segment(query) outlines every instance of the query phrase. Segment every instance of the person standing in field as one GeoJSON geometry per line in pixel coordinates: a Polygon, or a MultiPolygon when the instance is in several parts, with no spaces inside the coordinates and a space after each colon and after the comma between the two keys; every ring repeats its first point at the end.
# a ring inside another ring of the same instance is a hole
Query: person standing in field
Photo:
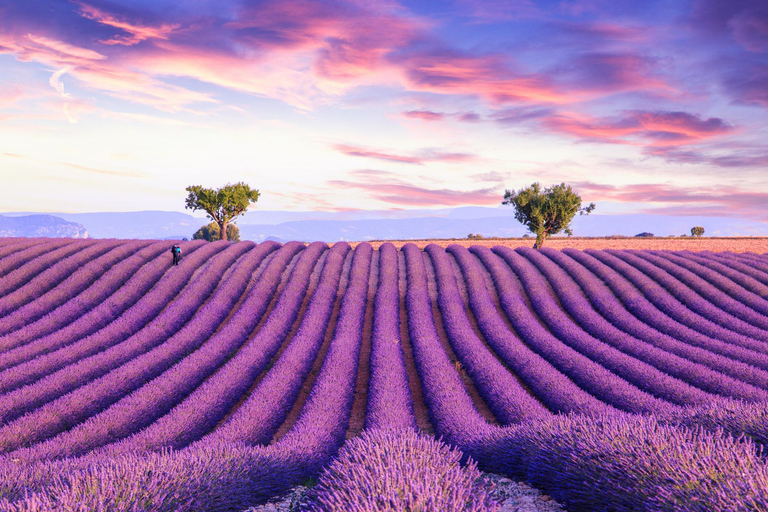
{"type": "Polygon", "coordinates": [[[174,245],[171,249],[171,251],[173,255],[173,266],[177,266],[180,261],[181,257],[181,249],[179,245],[174,245]]]}

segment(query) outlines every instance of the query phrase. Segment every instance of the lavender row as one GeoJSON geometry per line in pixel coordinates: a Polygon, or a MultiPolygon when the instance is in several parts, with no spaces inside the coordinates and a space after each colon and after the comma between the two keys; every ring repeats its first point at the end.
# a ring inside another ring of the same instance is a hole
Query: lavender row
{"type": "Polygon", "coordinates": [[[520,383],[490,352],[474,332],[464,309],[464,302],[459,292],[449,257],[444,249],[434,244],[429,244],[425,250],[429,255],[435,268],[438,291],[437,302],[443,318],[443,323],[451,346],[486,402],[496,417],[504,425],[546,416],[548,412],[544,406],[524,389],[520,383]]]}
{"type": "Polygon", "coordinates": [[[370,380],[365,422],[365,429],[417,429],[410,387],[405,364],[405,357],[401,343],[399,314],[398,259],[397,250],[392,243],[384,243],[379,248],[379,267],[378,284],[374,301],[374,311],[371,354],[370,361],[370,380]]]}
{"type": "Polygon", "coordinates": [[[9,269],[6,265],[6,258],[15,253],[17,254],[22,251],[42,243],[42,239],[32,238],[4,238],[0,244],[0,278],[14,268],[9,269]]]}
{"type": "MultiPolygon", "coordinates": [[[[63,302],[89,285],[94,277],[98,277],[110,266],[117,262],[119,258],[135,250],[136,243],[128,244],[122,241],[111,240],[106,242],[95,243],[68,257],[63,258],[16,290],[0,298],[0,321],[4,321],[4,317],[41,299],[43,303],[50,301],[53,307],[63,302]]],[[[34,320],[46,311],[38,309],[37,311],[31,311],[30,320],[34,320]]]]}
{"type": "Polygon", "coordinates": [[[703,511],[719,512],[768,510],[768,466],[750,442],[741,442],[724,433],[663,424],[652,417],[621,414],[608,414],[595,417],[579,416],[556,416],[544,421],[530,422],[497,431],[468,447],[460,446],[465,452],[470,451],[483,469],[519,478],[544,491],[573,511],[609,510],[619,512],[686,512],[703,511]]]}
{"type": "MultiPolygon", "coordinates": [[[[574,275],[565,272],[546,257],[531,248],[519,248],[515,251],[534,264],[543,275],[547,278],[563,307],[570,315],[574,321],[594,337],[641,361],[649,364],[661,371],[707,392],[751,400],[768,400],[768,392],[727,376],[708,367],[688,360],[634,337],[615,327],[598,314],[589,302],[582,294],[582,290],[574,280],[574,275]]],[[[694,395],[694,403],[706,401],[707,395],[694,395]]]]}
{"type": "MultiPolygon", "coordinates": [[[[637,358],[630,356],[603,342],[586,332],[566,314],[552,296],[544,279],[531,263],[509,248],[496,247],[492,250],[504,259],[522,282],[534,310],[547,326],[560,341],[587,357],[590,361],[598,363],[614,374],[653,396],[679,405],[704,402],[713,396],[670,376],[637,358]]],[[[659,403],[662,410],[666,404],[659,403]]],[[[566,285],[559,282],[557,286],[566,285]]]]}
{"type": "MultiPolygon", "coordinates": [[[[673,321],[654,308],[619,275],[604,265],[599,275],[593,273],[565,253],[545,248],[540,253],[553,261],[582,288],[590,304],[582,307],[591,307],[616,327],[636,338],[661,349],[660,355],[673,354],[704,365],[723,374],[764,389],[768,388],[768,372],[740,361],[760,360],[765,358],[756,353],[708,338],[673,321]],[[603,281],[608,281],[625,303],[617,298],[603,281]],[[674,337],[663,333],[674,332],[674,337]],[[632,307],[631,313],[626,307],[632,307]]],[[[715,374],[715,383],[711,391],[717,393],[717,382],[725,383],[715,374]]],[[[561,300],[566,301],[583,300],[578,298],[569,297],[561,300]]],[[[621,333],[615,332],[614,339],[620,339],[621,333]]],[[[595,260],[593,265],[603,265],[595,260]]]]}
{"type": "Polygon", "coordinates": [[[120,245],[117,249],[94,261],[75,272],[60,285],[38,299],[17,310],[3,318],[0,324],[0,350],[6,350],[40,336],[62,328],[95,307],[125,284],[125,275],[132,275],[144,264],[166,250],[168,242],[150,244],[142,241],[120,245]],[[39,322],[43,317],[47,317],[45,321],[39,322]],[[47,332],[42,326],[48,326],[47,332]]]}
{"type": "Polygon", "coordinates": [[[78,265],[102,254],[119,242],[109,244],[92,241],[77,241],[40,256],[6,276],[0,283],[0,318],[52,288],[68,276],[78,265]]]}
{"type": "Polygon", "coordinates": [[[469,304],[477,319],[478,325],[488,343],[515,375],[523,381],[540,401],[554,412],[572,412],[593,413],[606,412],[614,409],[580,388],[545,359],[530,349],[502,319],[498,310],[492,300],[481,273],[484,271],[479,261],[464,246],[452,245],[446,249],[455,257],[462,272],[468,290],[469,304]]]}
{"type": "MultiPolygon", "coordinates": [[[[614,258],[615,268],[582,251],[564,249],[563,253],[575,260],[600,278],[620,300],[625,309],[646,324],[673,338],[678,339],[686,343],[768,371],[768,362],[764,354],[768,352],[768,348],[762,343],[725,330],[703,318],[697,317],[667,294],[640,272],[620,260],[614,258]],[[728,333],[717,337],[712,337],[713,331],[728,333]],[[696,317],[701,322],[695,322],[696,317]],[[694,329],[688,326],[699,327],[694,329]],[[653,303],[648,297],[653,298],[653,303]]],[[[604,255],[609,259],[614,257],[608,255],[604,255]]]]}
{"type": "MultiPolygon", "coordinates": [[[[748,301],[756,301],[758,310],[764,310],[768,304],[764,301],[768,296],[768,274],[743,263],[739,258],[731,258],[726,254],[708,252],[701,254],[685,251],[680,251],[670,254],[682,260],[689,260],[714,271],[715,275],[710,275],[707,279],[723,291],[729,293],[732,288],[732,282],[760,297],[756,298],[750,296],[746,297],[748,301]]],[[[658,255],[667,253],[654,253],[658,255]]]]}
{"type": "MultiPolygon", "coordinates": [[[[107,454],[154,451],[167,447],[178,449],[198,439],[212,430],[250,387],[268,362],[276,344],[281,342],[290,327],[291,319],[297,308],[296,300],[302,296],[302,287],[307,285],[305,273],[297,268],[308,266],[324,246],[318,244],[305,251],[299,264],[294,269],[283,291],[273,312],[258,332],[251,336],[259,321],[266,311],[270,300],[276,291],[281,275],[292,257],[301,249],[298,243],[285,245],[270,262],[255,287],[227,325],[226,332],[218,333],[217,337],[227,336],[244,344],[231,359],[182,402],[167,414],[142,431],[120,442],[105,448],[107,454]],[[276,315],[280,310],[284,313],[279,320],[276,315]]],[[[338,283],[339,260],[349,247],[344,244],[336,244],[327,256],[323,269],[323,279],[313,294],[308,311],[308,315],[321,306],[315,304],[331,281],[338,283]]],[[[325,323],[311,326],[324,329],[325,323]]]]}
{"type": "MultiPolygon", "coordinates": [[[[368,289],[373,249],[369,243],[359,243],[355,249],[348,286],[343,298],[334,334],[319,374],[295,424],[276,444],[266,448],[264,453],[272,453],[289,460],[300,461],[302,474],[315,475],[329,462],[344,442],[354,399],[366,309],[368,302],[368,289]]],[[[250,417],[251,425],[259,422],[259,417],[250,417]]],[[[247,426],[244,424],[243,437],[247,437],[247,426]]]]}
{"type": "MultiPolygon", "coordinates": [[[[15,452],[11,455],[23,460],[48,459],[80,455],[90,450],[125,437],[145,427],[164,414],[191,392],[241,346],[245,339],[241,336],[233,336],[228,322],[222,324],[245,291],[249,278],[264,258],[275,249],[271,244],[261,244],[238,261],[223,284],[192,320],[164,344],[78,391],[95,403],[102,411],[69,430],[30,449],[15,452]],[[212,335],[221,325],[221,330],[212,335]],[[136,390],[122,397],[132,389],[136,390]]],[[[71,408],[67,412],[71,419],[77,413],[71,408]]]]}
{"type": "Polygon", "coordinates": [[[759,303],[764,309],[764,304],[760,304],[761,298],[757,297],[733,282],[705,267],[678,257],[671,253],[663,257],[650,251],[636,251],[631,253],[651,263],[679,281],[701,297],[702,301],[696,299],[695,306],[703,315],[712,310],[719,310],[722,314],[726,314],[738,322],[729,321],[727,325],[730,327],[735,324],[740,329],[750,329],[744,333],[762,340],[768,340],[768,317],[754,309],[759,303]],[[726,288],[727,293],[710,283],[714,281],[726,288]],[[728,285],[723,284],[724,280],[728,285]]]}
{"type": "MultiPolygon", "coordinates": [[[[489,249],[474,245],[470,250],[479,257],[492,276],[500,297],[502,307],[520,336],[528,345],[583,389],[599,399],[619,409],[631,412],[651,412],[666,409],[670,404],[640,389],[564,343],[554,336],[540,324],[513,283],[516,278],[505,261],[489,249]]],[[[562,326],[564,330],[573,326],[570,322],[562,326]]],[[[546,290],[538,293],[548,294],[546,290]]],[[[532,289],[529,297],[535,293],[532,289]]]]}
{"type": "MultiPolygon", "coordinates": [[[[76,264],[75,269],[60,269],[68,275],[64,280],[45,293],[38,289],[39,296],[30,300],[24,305],[14,308],[13,312],[5,315],[0,321],[0,336],[32,323],[68,301],[76,299],[79,294],[90,295],[89,288],[105,276],[108,272],[122,261],[148,245],[147,241],[135,241],[130,243],[108,244],[113,246],[105,252],[89,261],[85,250],[77,254],[79,260],[76,264]]],[[[18,291],[0,300],[9,299],[15,295],[19,298],[18,291]]]]}
{"type": "Polygon", "coordinates": [[[475,462],[461,466],[462,453],[433,438],[418,434],[411,429],[401,430],[381,430],[365,432],[358,438],[350,440],[342,449],[335,461],[322,472],[318,485],[310,491],[306,510],[313,512],[329,512],[342,510],[350,512],[408,511],[475,512],[493,512],[499,508],[491,495],[492,485],[477,469],[475,462]]]}
{"type": "MultiPolygon", "coordinates": [[[[603,255],[608,254],[624,261],[643,273],[656,284],[661,287],[700,319],[705,318],[718,325],[725,330],[735,332],[756,340],[764,341],[768,340],[768,333],[717,307],[690,287],[701,283],[689,275],[681,276],[677,273],[670,274],[668,265],[664,264],[662,259],[648,255],[635,254],[628,251],[604,251],[603,255]]],[[[593,250],[586,251],[592,255],[593,250]]]]}
{"type": "MultiPolygon", "coordinates": [[[[78,397],[84,401],[77,406],[92,411],[90,415],[100,410],[87,394],[95,385],[92,381],[127,363],[131,369],[135,366],[139,356],[146,353],[169,339],[188,321],[211,294],[222,274],[242,253],[248,246],[244,244],[222,252],[211,260],[197,276],[179,299],[171,303],[157,318],[128,340],[90,357],[78,359],[76,363],[61,369],[30,385],[0,396],[0,417],[6,422],[38,407],[44,408],[22,418],[0,430],[0,438],[5,438],[2,432],[11,431],[20,426],[34,424],[34,418],[45,415],[46,410],[62,407],[66,410],[68,402],[73,408],[78,397]],[[69,393],[91,382],[91,388],[85,386],[84,391],[69,393]]],[[[74,425],[64,421],[66,415],[61,418],[51,418],[53,435],[74,425]]],[[[163,361],[153,361],[151,357],[145,372],[157,367],[163,361]]],[[[113,392],[120,388],[118,384],[116,389],[103,389],[108,398],[114,398],[113,392]]],[[[8,446],[19,446],[11,433],[8,446]]],[[[231,245],[223,241],[217,249],[231,245]]],[[[206,251],[202,250],[195,255],[204,255],[206,251]]]]}
{"type": "MultiPolygon", "coordinates": [[[[712,264],[710,267],[733,279],[737,279],[739,274],[746,276],[757,282],[761,285],[768,285],[768,265],[764,270],[760,270],[757,265],[751,263],[747,260],[732,253],[715,253],[710,251],[702,252],[702,254],[696,254],[689,251],[680,251],[679,254],[701,263],[712,264]]],[[[741,284],[765,298],[766,296],[763,292],[763,287],[755,289],[746,284],[741,284]]],[[[740,284],[745,281],[739,280],[740,284]]]]}
{"type": "MultiPolygon", "coordinates": [[[[155,325],[179,324],[185,322],[192,313],[191,307],[198,303],[195,295],[192,302],[188,299],[183,302],[187,316],[174,316],[180,312],[172,308],[161,313],[166,306],[179,302],[182,298],[172,301],[187,284],[199,266],[208,258],[223,250],[227,244],[214,244],[206,247],[187,258],[187,265],[176,267],[155,285],[151,291],[141,296],[134,295],[137,291],[136,286],[124,286],[119,298],[134,304],[109,324],[84,338],[73,337],[71,331],[89,327],[88,323],[74,325],[0,355],[0,392],[6,393],[38,380],[71,364],[84,361],[88,357],[106,357],[105,350],[144,333],[152,335],[153,318],[155,325]]],[[[110,300],[95,309],[92,313],[81,319],[87,323],[96,314],[108,312],[116,302],[110,300]]],[[[213,285],[209,277],[208,281],[195,280],[193,288],[196,295],[205,289],[209,294],[213,285]]],[[[146,280],[154,275],[151,271],[134,284],[152,286],[146,280]]],[[[157,341],[163,333],[158,331],[151,337],[157,341]]],[[[222,267],[218,275],[212,274],[217,280],[227,267],[222,267]]]]}
{"type": "MultiPolygon", "coordinates": [[[[248,444],[268,444],[288,415],[322,346],[338,292],[340,278],[349,247],[347,243],[336,243],[326,259],[320,283],[313,295],[297,331],[284,352],[251,393],[226,421],[211,434],[211,438],[232,442],[244,442],[248,444]]],[[[245,366],[263,370],[268,360],[260,360],[256,362],[242,360],[239,364],[240,368],[233,365],[226,375],[222,375],[222,385],[230,386],[236,374],[242,373],[245,366]]],[[[284,339],[287,332],[281,332],[279,338],[284,339]]],[[[269,350],[267,354],[274,354],[276,350],[269,350]]],[[[245,390],[246,381],[239,388],[245,390]]],[[[351,272],[358,272],[353,265],[351,272]]]]}
{"type": "Polygon", "coordinates": [[[718,307],[764,330],[768,330],[768,287],[756,280],[733,270],[726,266],[706,258],[688,257],[666,251],[662,252],[653,251],[648,256],[660,257],[667,264],[674,264],[673,269],[684,275],[693,274],[692,282],[696,283],[696,290],[718,307]]]}
{"type": "Polygon", "coordinates": [[[82,247],[82,242],[77,243],[71,239],[50,239],[43,242],[21,245],[18,250],[0,260],[0,275],[3,279],[0,283],[0,297],[12,291],[24,283],[26,279],[44,270],[51,261],[55,261],[55,257],[44,262],[35,262],[27,269],[21,268],[26,264],[34,261],[37,257],[61,250],[57,254],[65,257],[82,247]]]}
{"type": "MultiPolygon", "coordinates": [[[[642,272],[632,264],[606,251],[597,251],[585,250],[579,255],[579,251],[573,251],[565,249],[566,253],[583,263],[585,259],[591,257],[611,268],[637,288],[647,300],[666,315],[681,324],[708,337],[755,351],[764,353],[768,353],[768,347],[763,342],[727,328],[711,320],[709,316],[701,316],[690,309],[676,298],[666,289],[655,281],[655,277],[642,272]]],[[[635,257],[639,264],[650,268],[649,272],[653,273],[653,266],[647,262],[635,257]]],[[[657,273],[663,281],[663,274],[657,273]]],[[[629,307],[633,305],[625,303],[629,307]]]]}
{"type": "Polygon", "coordinates": [[[414,244],[408,242],[401,249],[405,255],[407,279],[406,302],[409,335],[413,349],[414,361],[418,370],[431,422],[436,430],[436,434],[450,444],[462,445],[489,431],[491,427],[482,417],[475,407],[460,378],[444,350],[435,327],[430,297],[427,284],[427,276],[421,250],[414,244]]]}
{"type": "MultiPolygon", "coordinates": [[[[134,261],[128,266],[118,265],[108,282],[115,287],[115,291],[92,307],[88,307],[92,301],[81,297],[77,297],[39,320],[0,338],[0,347],[4,353],[0,353],[0,369],[4,369],[74,343],[98,331],[117,319],[138,302],[148,300],[143,298],[149,291],[157,300],[164,299],[163,294],[168,294],[184,285],[183,278],[191,276],[197,266],[205,261],[203,254],[209,256],[216,253],[209,248],[200,255],[191,257],[191,261],[182,268],[176,268],[170,274],[168,262],[156,259],[151,260],[136,271],[132,271],[134,261]],[[156,291],[150,291],[154,287],[156,291]]],[[[207,242],[196,241],[182,245],[189,259],[190,254],[207,242]]],[[[153,253],[158,249],[151,246],[135,256],[137,260],[143,260],[146,256],[145,251],[153,253]]]]}

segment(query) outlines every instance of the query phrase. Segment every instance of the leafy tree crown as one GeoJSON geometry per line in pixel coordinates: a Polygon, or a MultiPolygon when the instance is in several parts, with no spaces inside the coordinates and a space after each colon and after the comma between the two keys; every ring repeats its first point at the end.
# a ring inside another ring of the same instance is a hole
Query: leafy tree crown
{"type": "Polygon", "coordinates": [[[573,190],[571,186],[563,183],[544,188],[538,182],[517,191],[506,190],[501,204],[512,205],[515,209],[515,218],[527,227],[533,233],[537,235],[537,246],[540,247],[548,236],[564,231],[568,236],[572,235],[570,224],[576,213],[583,214],[588,214],[595,209],[595,204],[591,203],[585,207],[581,207],[582,201],[580,195],[573,190]]]}
{"type": "Polygon", "coordinates": [[[242,181],[234,184],[228,184],[218,189],[205,188],[197,185],[187,187],[188,195],[185,201],[185,208],[195,211],[204,210],[209,218],[221,225],[246,212],[249,205],[256,202],[259,198],[260,194],[258,190],[252,189],[242,181]]]}

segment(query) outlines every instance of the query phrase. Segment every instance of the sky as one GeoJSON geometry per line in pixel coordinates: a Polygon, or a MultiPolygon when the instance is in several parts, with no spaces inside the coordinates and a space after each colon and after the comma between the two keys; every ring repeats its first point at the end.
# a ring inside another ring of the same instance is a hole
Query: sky
{"type": "Polygon", "coordinates": [[[519,189],[532,183],[568,183],[600,213],[650,212],[692,216],[729,216],[768,222],[768,8],[766,0],[384,0],[380,1],[238,0],[0,0],[0,211],[78,212],[156,210],[183,211],[188,185],[212,187],[243,181],[262,193],[254,209],[300,211],[390,210],[500,205],[505,189],[519,189]]]}

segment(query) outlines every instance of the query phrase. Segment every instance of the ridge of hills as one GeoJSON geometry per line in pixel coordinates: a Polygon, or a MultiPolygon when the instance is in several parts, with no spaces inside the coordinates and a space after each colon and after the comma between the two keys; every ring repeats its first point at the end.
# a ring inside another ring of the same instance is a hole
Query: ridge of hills
{"type": "MultiPolygon", "coordinates": [[[[250,211],[236,220],[243,240],[263,241],[269,239],[279,241],[297,240],[348,241],[383,240],[392,239],[466,238],[470,233],[491,237],[520,237],[527,233],[527,229],[515,220],[512,208],[460,207],[436,210],[422,210],[319,212],[250,211]]],[[[180,212],[162,211],[140,211],[133,212],[53,213],[17,212],[0,214],[0,236],[25,236],[166,239],[190,238],[199,227],[208,223],[207,219],[180,212]]],[[[594,214],[589,216],[578,216],[573,220],[574,235],[586,237],[594,237],[618,235],[633,236],[643,231],[662,236],[689,234],[695,224],[706,228],[705,236],[768,236],[768,223],[741,218],[642,214],[594,214]]]]}

